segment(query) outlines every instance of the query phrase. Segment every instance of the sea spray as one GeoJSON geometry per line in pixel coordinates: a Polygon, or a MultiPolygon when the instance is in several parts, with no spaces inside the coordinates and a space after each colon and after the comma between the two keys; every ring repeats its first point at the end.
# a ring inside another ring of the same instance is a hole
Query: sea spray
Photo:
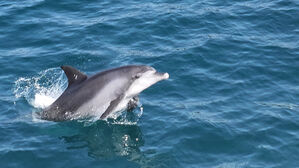
{"type": "Polygon", "coordinates": [[[27,102],[31,105],[36,108],[42,109],[50,105],[62,94],[65,89],[67,85],[67,81],[63,73],[64,72],[59,69],[61,68],[52,68],[45,70],[38,73],[38,75],[31,77],[22,77],[18,79],[15,81],[14,92],[16,98],[25,98],[27,102]]]}

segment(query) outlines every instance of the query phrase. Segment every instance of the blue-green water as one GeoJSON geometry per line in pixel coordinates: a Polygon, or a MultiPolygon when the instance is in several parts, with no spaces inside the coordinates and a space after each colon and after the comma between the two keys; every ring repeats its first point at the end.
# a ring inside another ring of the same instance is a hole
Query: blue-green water
{"type": "Polygon", "coordinates": [[[193,0],[181,1],[140,1],[52,0],[0,0],[0,167],[44,167],[153,167],[157,168],[192,167],[237,168],[250,167],[299,167],[299,3],[295,0],[277,0],[219,1],[213,0],[197,1],[193,0]],[[59,67],[64,64],[71,65],[90,75],[105,69],[131,64],[146,64],[154,67],[159,71],[170,73],[170,79],[159,83],[140,94],[143,113],[137,107],[131,123],[124,115],[123,122],[111,122],[99,121],[91,123],[75,121],[59,123],[39,121],[35,116],[36,112],[47,103],[58,97],[66,86],[66,79],[59,67]]]}

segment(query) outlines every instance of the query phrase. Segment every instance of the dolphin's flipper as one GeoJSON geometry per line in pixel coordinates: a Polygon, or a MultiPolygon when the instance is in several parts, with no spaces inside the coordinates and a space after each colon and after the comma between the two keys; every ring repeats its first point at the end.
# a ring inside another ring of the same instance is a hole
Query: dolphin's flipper
{"type": "Polygon", "coordinates": [[[128,103],[127,107],[127,111],[130,112],[131,112],[138,106],[139,98],[138,96],[134,96],[128,103]]]}
{"type": "Polygon", "coordinates": [[[76,83],[80,83],[85,80],[87,79],[87,75],[84,74],[78,70],[70,66],[61,66],[61,69],[63,69],[68,79],[68,86],[69,88],[72,84],[76,83]]]}
{"type": "Polygon", "coordinates": [[[101,116],[100,119],[104,119],[105,118],[112,112],[115,107],[117,107],[117,106],[123,98],[123,95],[120,96],[112,101],[111,101],[109,106],[106,110],[101,116]]]}

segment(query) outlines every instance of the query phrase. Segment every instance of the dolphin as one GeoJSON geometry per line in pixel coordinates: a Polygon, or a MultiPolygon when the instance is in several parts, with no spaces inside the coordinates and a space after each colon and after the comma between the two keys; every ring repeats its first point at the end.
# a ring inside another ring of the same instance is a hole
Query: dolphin
{"type": "Polygon", "coordinates": [[[104,119],[109,118],[109,115],[123,110],[132,108],[138,100],[138,94],[152,85],[162,80],[170,78],[168,73],[159,73],[152,67],[144,65],[132,65],[124,66],[100,72],[90,77],[89,77],[73,67],[65,65],[61,67],[68,79],[68,85],[66,89],[58,99],[48,107],[41,112],[41,119],[53,121],[62,121],[69,120],[92,117],[96,119],[104,119]]]}

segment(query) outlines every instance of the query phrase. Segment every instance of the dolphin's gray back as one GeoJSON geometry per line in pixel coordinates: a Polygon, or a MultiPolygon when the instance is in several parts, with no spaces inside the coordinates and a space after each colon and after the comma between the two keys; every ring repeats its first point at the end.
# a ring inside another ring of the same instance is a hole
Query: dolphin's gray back
{"type": "MultiPolygon", "coordinates": [[[[132,82],[132,75],[139,66],[126,66],[102,72],[88,78],[86,77],[78,71],[70,69],[72,67],[61,67],[65,71],[69,81],[69,85],[60,97],[50,106],[44,110],[41,116],[43,119],[55,121],[62,121],[72,119],[73,116],[75,116],[79,109],[83,107],[91,102],[106,105],[116,99],[124,93],[128,88],[132,82]],[[74,76],[78,77],[76,79],[72,77],[74,76]],[[75,80],[79,79],[78,81],[75,80]],[[98,98],[95,100],[93,99],[98,98]],[[74,71],[75,75],[73,73],[74,71]]],[[[88,113],[88,111],[93,109],[88,109],[86,113],[88,113]]]]}

